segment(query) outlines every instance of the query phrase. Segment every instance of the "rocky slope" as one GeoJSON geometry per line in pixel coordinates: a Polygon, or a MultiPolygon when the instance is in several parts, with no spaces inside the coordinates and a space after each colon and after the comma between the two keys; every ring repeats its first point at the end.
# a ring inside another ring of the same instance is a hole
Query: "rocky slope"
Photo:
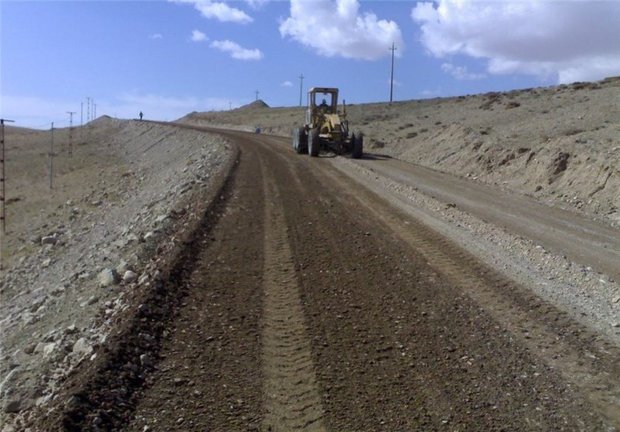
{"type": "Polygon", "coordinates": [[[55,395],[60,385],[78,364],[93,357],[95,348],[104,344],[114,326],[114,317],[127,308],[127,300],[138,288],[149,284],[159,271],[157,259],[175,245],[175,232],[200,215],[193,214],[195,198],[211,187],[214,175],[226,165],[231,155],[230,147],[222,138],[195,131],[175,128],[144,122],[120,121],[103,118],[93,123],[80,134],[75,130],[73,156],[68,155],[68,130],[58,131],[56,135],[54,189],[49,188],[47,147],[51,141],[50,132],[12,130],[7,133],[7,219],[7,232],[3,239],[3,270],[0,282],[0,409],[0,425],[6,426],[2,430],[19,430],[21,415],[34,406],[44,407],[55,395]]]}

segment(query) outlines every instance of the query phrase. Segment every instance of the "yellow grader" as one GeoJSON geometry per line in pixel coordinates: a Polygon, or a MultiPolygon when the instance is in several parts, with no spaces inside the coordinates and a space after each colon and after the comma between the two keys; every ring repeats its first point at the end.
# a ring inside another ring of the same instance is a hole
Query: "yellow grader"
{"type": "Polygon", "coordinates": [[[305,125],[294,129],[292,140],[293,149],[299,154],[307,153],[313,157],[318,156],[321,150],[331,150],[338,155],[350,154],[352,158],[361,158],[363,153],[363,136],[362,131],[350,132],[348,122],[346,118],[346,106],[343,100],[343,113],[338,112],[338,88],[314,87],[308,91],[308,106],[306,113],[305,125]],[[320,103],[316,102],[321,99],[320,103]]]}

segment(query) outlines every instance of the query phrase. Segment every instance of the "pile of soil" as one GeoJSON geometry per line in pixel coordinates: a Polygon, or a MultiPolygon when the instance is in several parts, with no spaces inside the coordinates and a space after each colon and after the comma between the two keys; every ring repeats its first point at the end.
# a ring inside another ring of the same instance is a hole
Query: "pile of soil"
{"type": "Polygon", "coordinates": [[[252,110],[258,109],[269,108],[269,105],[262,100],[261,101],[260,99],[255,101],[248,104],[242,106],[236,109],[237,111],[252,110]]]}

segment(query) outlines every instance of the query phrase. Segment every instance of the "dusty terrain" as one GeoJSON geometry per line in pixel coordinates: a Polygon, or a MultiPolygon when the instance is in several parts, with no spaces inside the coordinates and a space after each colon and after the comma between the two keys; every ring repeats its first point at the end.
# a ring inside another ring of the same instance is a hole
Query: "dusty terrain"
{"type": "MultiPolygon", "coordinates": [[[[620,78],[611,78],[597,83],[577,83],[570,85],[448,98],[380,104],[348,105],[347,112],[351,125],[365,132],[367,151],[387,155],[428,167],[535,197],[539,200],[585,213],[592,217],[605,218],[616,226],[620,223],[620,172],[620,78]]],[[[254,103],[253,108],[222,112],[189,114],[182,121],[193,124],[245,129],[251,132],[256,125],[266,132],[288,137],[293,127],[298,126],[304,117],[302,108],[266,108],[254,103]]],[[[355,95],[340,95],[351,101],[355,95]]]]}
{"type": "Polygon", "coordinates": [[[67,131],[58,131],[55,186],[50,191],[46,170],[49,133],[11,129],[7,135],[10,184],[0,310],[2,430],[494,430],[617,430],[620,426],[620,290],[618,284],[618,168],[620,117],[618,80],[600,83],[440,100],[349,107],[351,123],[358,121],[366,131],[368,156],[358,161],[326,155],[316,159],[293,154],[287,138],[188,127],[202,125],[285,134],[302,116],[301,110],[251,107],[224,113],[192,113],[179,126],[102,118],[93,123],[71,157],[63,146],[67,131]],[[580,128],[567,134],[568,125],[580,128]]]}
{"type": "Polygon", "coordinates": [[[129,299],[137,287],[148,283],[158,270],[154,260],[165,252],[176,241],[173,233],[193,218],[194,188],[202,189],[231,155],[221,138],[144,123],[123,122],[102,118],[83,131],[84,144],[77,144],[79,133],[75,133],[76,142],[72,157],[68,156],[68,130],[55,133],[55,148],[53,189],[49,188],[48,174],[50,133],[15,129],[7,131],[7,231],[3,238],[3,271],[0,289],[1,391],[3,408],[0,418],[50,402],[58,386],[76,365],[96,355],[95,350],[104,344],[113,326],[113,318],[128,307],[129,299]]]}

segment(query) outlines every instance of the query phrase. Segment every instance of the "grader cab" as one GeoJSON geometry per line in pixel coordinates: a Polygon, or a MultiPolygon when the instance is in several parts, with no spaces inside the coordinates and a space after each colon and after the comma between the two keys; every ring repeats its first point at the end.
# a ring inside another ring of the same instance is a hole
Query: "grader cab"
{"type": "Polygon", "coordinates": [[[306,111],[306,117],[304,126],[293,129],[293,148],[299,154],[307,153],[316,158],[321,150],[330,150],[339,155],[349,154],[354,158],[361,158],[363,153],[363,134],[359,131],[352,133],[349,129],[349,125],[346,119],[346,106],[343,101],[343,112],[338,111],[338,88],[314,87],[308,91],[308,107],[306,111]]]}

